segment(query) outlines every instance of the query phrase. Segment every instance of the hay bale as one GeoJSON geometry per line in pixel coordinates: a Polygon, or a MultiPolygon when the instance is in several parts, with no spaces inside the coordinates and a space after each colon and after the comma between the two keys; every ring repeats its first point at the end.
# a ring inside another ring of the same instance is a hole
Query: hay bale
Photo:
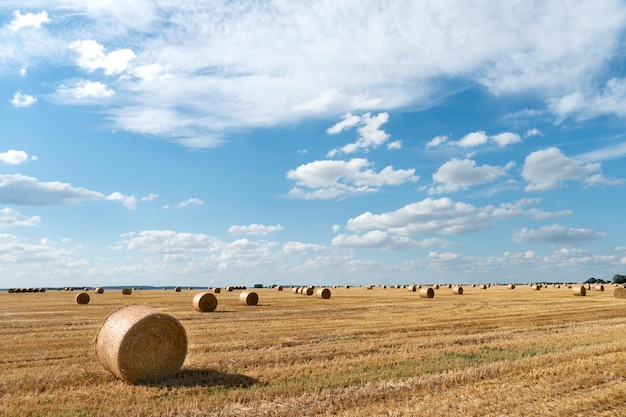
{"type": "Polygon", "coordinates": [[[614,290],[613,294],[615,298],[626,299],[626,288],[622,287],[618,287],[614,290]]]}
{"type": "Polygon", "coordinates": [[[603,291],[605,290],[604,285],[600,284],[596,284],[595,286],[594,284],[593,290],[598,291],[603,291]]]}
{"type": "Polygon", "coordinates": [[[192,301],[192,304],[195,310],[199,312],[211,312],[215,310],[217,306],[218,302],[216,297],[211,293],[207,292],[203,292],[195,295],[192,301]]]}
{"type": "Polygon", "coordinates": [[[283,291],[283,286],[278,286],[276,287],[277,291],[283,291]]]}
{"type": "Polygon", "coordinates": [[[429,287],[430,288],[424,288],[420,289],[420,297],[423,298],[433,298],[434,296],[434,289],[429,287]]]}
{"type": "Polygon", "coordinates": [[[95,347],[97,358],[104,368],[126,382],[134,384],[162,379],[172,376],[179,370],[185,359],[187,352],[187,336],[184,328],[178,320],[149,306],[136,304],[122,307],[116,310],[107,317],[98,331],[95,342],[95,347]]]}
{"type": "Polygon", "coordinates": [[[574,286],[572,287],[573,293],[576,296],[586,296],[586,291],[587,291],[584,285],[579,285],[581,286],[574,286]]]}
{"type": "Polygon", "coordinates": [[[331,293],[330,289],[326,288],[318,288],[315,292],[316,298],[323,299],[328,299],[331,297],[331,293]]]}
{"type": "Polygon", "coordinates": [[[258,301],[258,294],[255,292],[249,291],[245,291],[241,293],[240,292],[239,299],[240,303],[250,306],[252,306],[257,305],[258,301]]]}
{"type": "Polygon", "coordinates": [[[303,288],[302,293],[303,295],[312,296],[314,293],[314,288],[310,287],[306,287],[308,288],[303,288]]]}
{"type": "Polygon", "coordinates": [[[129,288],[123,288],[122,290],[122,294],[125,295],[130,295],[132,294],[132,290],[129,288]]]}
{"type": "Polygon", "coordinates": [[[408,291],[411,292],[416,292],[417,290],[417,286],[415,285],[410,285],[408,291]]]}
{"type": "Polygon", "coordinates": [[[101,287],[97,287],[96,289],[95,287],[95,292],[98,294],[102,294],[104,293],[104,289],[101,287]]]}
{"type": "Polygon", "coordinates": [[[293,293],[295,294],[299,293],[298,292],[299,287],[293,287],[292,290],[293,293]]]}
{"type": "Polygon", "coordinates": [[[537,291],[541,290],[542,286],[541,284],[537,284],[533,286],[533,289],[537,291]]]}
{"type": "Polygon", "coordinates": [[[372,290],[373,288],[373,286],[371,285],[367,285],[366,288],[366,290],[372,290]]]}
{"type": "Polygon", "coordinates": [[[464,294],[463,293],[463,288],[462,286],[458,286],[451,289],[453,290],[453,294],[460,295],[464,294]]]}
{"type": "Polygon", "coordinates": [[[217,294],[221,293],[221,288],[219,287],[215,287],[213,290],[214,293],[217,294]]]}
{"type": "Polygon", "coordinates": [[[90,297],[88,293],[84,292],[81,292],[77,294],[75,298],[77,304],[88,304],[90,300],[90,297]]]}
{"type": "Polygon", "coordinates": [[[182,291],[181,287],[175,287],[175,292],[181,292],[182,291]]]}
{"type": "Polygon", "coordinates": [[[510,289],[515,289],[515,284],[509,284],[508,287],[510,289]]]}

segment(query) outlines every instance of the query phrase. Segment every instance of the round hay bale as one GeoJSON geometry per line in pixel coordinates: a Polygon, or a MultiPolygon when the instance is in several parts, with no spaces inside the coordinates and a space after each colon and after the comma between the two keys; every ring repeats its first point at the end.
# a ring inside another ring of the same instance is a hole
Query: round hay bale
{"type": "Polygon", "coordinates": [[[584,285],[579,285],[581,286],[574,286],[572,287],[573,293],[576,296],[586,296],[586,291],[587,291],[584,285]]]}
{"type": "Polygon", "coordinates": [[[95,287],[95,292],[98,294],[102,294],[104,293],[104,289],[101,287],[97,287],[96,289],[95,287]]]}
{"type": "Polygon", "coordinates": [[[311,296],[314,294],[314,288],[310,287],[306,287],[308,288],[303,288],[302,294],[304,295],[311,296]]]}
{"type": "Polygon", "coordinates": [[[132,289],[130,288],[123,288],[122,290],[122,294],[125,295],[131,295],[132,293],[132,289]]]}
{"type": "Polygon", "coordinates": [[[214,288],[213,289],[213,293],[217,294],[221,293],[221,289],[220,287],[216,287],[214,288]]]}
{"type": "Polygon", "coordinates": [[[81,292],[77,294],[75,298],[77,304],[88,304],[90,300],[90,297],[88,293],[84,292],[81,292]]]}
{"type": "Polygon", "coordinates": [[[510,289],[515,289],[515,284],[509,284],[508,287],[510,289]]]}
{"type": "Polygon", "coordinates": [[[282,286],[278,286],[276,287],[277,291],[283,291],[283,287],[282,286]]]}
{"type": "Polygon", "coordinates": [[[239,299],[240,303],[250,306],[252,306],[257,305],[258,301],[258,294],[255,292],[249,291],[245,291],[241,293],[240,292],[239,299]]]}
{"type": "Polygon", "coordinates": [[[613,293],[613,294],[615,298],[626,299],[626,288],[620,287],[616,287],[613,293]]]}
{"type": "Polygon", "coordinates": [[[373,288],[373,286],[371,285],[367,285],[366,288],[366,290],[372,290],[373,288]]]}
{"type": "Polygon", "coordinates": [[[328,299],[331,297],[331,293],[330,289],[326,288],[318,288],[315,293],[316,297],[316,298],[323,299],[328,299]]]}
{"type": "Polygon", "coordinates": [[[149,306],[136,304],[122,307],[116,310],[107,317],[98,331],[95,342],[96,355],[103,367],[121,379],[129,383],[134,384],[162,379],[172,376],[179,370],[185,359],[187,352],[187,336],[184,328],[178,320],[149,306]]]}
{"type": "Polygon", "coordinates": [[[211,293],[207,292],[203,292],[195,295],[193,299],[192,304],[195,310],[199,312],[211,312],[215,310],[217,306],[218,302],[217,298],[211,293]]]}
{"type": "Polygon", "coordinates": [[[426,288],[424,288],[420,289],[420,297],[423,298],[433,298],[434,296],[434,289],[430,287],[426,288]]]}
{"type": "Polygon", "coordinates": [[[411,292],[416,292],[417,290],[417,286],[415,285],[410,285],[408,291],[411,292]]]}
{"type": "Polygon", "coordinates": [[[594,285],[593,289],[596,291],[604,291],[605,289],[604,285],[600,284],[595,284],[597,285],[594,285]]]}
{"type": "Polygon", "coordinates": [[[293,293],[295,294],[299,293],[298,292],[299,287],[293,287],[292,290],[293,293]]]}
{"type": "Polygon", "coordinates": [[[541,290],[542,286],[541,284],[536,284],[538,285],[534,285],[533,288],[533,289],[537,291],[541,290]]]}
{"type": "Polygon", "coordinates": [[[453,294],[460,295],[464,294],[463,293],[463,288],[462,286],[458,286],[453,288],[453,294]]]}
{"type": "Polygon", "coordinates": [[[181,292],[182,291],[181,287],[175,287],[175,292],[181,292]]]}

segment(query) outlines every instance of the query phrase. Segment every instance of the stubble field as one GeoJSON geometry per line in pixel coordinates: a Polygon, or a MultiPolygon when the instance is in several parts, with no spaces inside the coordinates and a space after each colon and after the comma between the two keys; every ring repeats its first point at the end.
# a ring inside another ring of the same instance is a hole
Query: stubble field
{"type": "Polygon", "coordinates": [[[613,297],[613,285],[602,291],[588,291],[585,297],[574,296],[571,289],[550,286],[537,291],[528,286],[486,288],[466,287],[463,295],[455,295],[447,286],[436,290],[434,298],[426,299],[404,288],[331,288],[331,298],[326,300],[276,289],[256,289],[260,301],[255,307],[239,304],[238,291],[217,293],[218,305],[214,312],[200,313],[192,308],[192,298],[201,290],[146,290],[123,296],[117,289],[98,294],[90,290],[90,303],[78,306],[75,291],[11,294],[0,291],[0,416],[490,416],[626,416],[626,300],[613,297]],[[95,356],[94,339],[105,318],[118,307],[132,303],[149,305],[180,320],[186,331],[189,345],[184,365],[174,377],[150,384],[128,385],[104,369],[95,356]]]}

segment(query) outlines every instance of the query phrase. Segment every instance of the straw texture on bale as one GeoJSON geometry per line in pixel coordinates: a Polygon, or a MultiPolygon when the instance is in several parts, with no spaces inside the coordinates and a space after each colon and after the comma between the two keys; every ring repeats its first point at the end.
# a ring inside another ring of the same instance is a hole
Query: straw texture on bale
{"type": "Polygon", "coordinates": [[[90,300],[90,297],[88,293],[84,292],[80,292],[80,293],[76,295],[75,299],[77,304],[88,304],[90,300]]]}
{"type": "Polygon", "coordinates": [[[579,285],[581,286],[574,286],[572,287],[573,293],[576,296],[585,296],[586,294],[586,289],[584,285],[579,285]]]}
{"type": "Polygon", "coordinates": [[[218,301],[214,294],[207,292],[203,292],[195,295],[192,302],[194,309],[199,312],[211,312],[215,310],[217,306],[218,301]]]}
{"type": "Polygon", "coordinates": [[[98,331],[95,342],[96,355],[103,367],[124,381],[133,384],[163,379],[170,377],[178,371],[184,362],[187,352],[187,336],[184,328],[176,318],[145,305],[126,305],[116,310],[107,317],[98,331]]]}
{"type": "Polygon", "coordinates": [[[620,287],[617,288],[616,287],[613,294],[615,298],[626,299],[626,288],[620,287]]]}
{"type": "Polygon", "coordinates": [[[434,289],[429,287],[428,288],[424,288],[420,289],[420,297],[423,298],[433,298],[434,296],[434,289]]]}
{"type": "Polygon", "coordinates": [[[453,290],[453,294],[462,295],[463,293],[463,287],[459,286],[457,287],[455,287],[451,290],[453,290]]]}
{"type": "Polygon", "coordinates": [[[316,297],[316,298],[323,299],[328,299],[331,297],[331,293],[330,289],[326,288],[318,288],[315,293],[316,297]]]}
{"type": "Polygon", "coordinates": [[[249,291],[245,291],[241,293],[240,292],[239,299],[241,303],[246,305],[251,306],[257,305],[258,301],[258,293],[249,291]]]}
{"type": "Polygon", "coordinates": [[[130,288],[123,288],[122,290],[122,294],[125,295],[131,295],[132,293],[132,289],[130,288]]]}
{"type": "Polygon", "coordinates": [[[603,291],[605,290],[604,285],[599,284],[595,284],[597,285],[594,285],[593,289],[596,291],[603,291]]]}
{"type": "Polygon", "coordinates": [[[311,287],[306,287],[308,288],[303,288],[303,292],[302,292],[304,295],[311,296],[314,294],[314,289],[311,287]]]}
{"type": "Polygon", "coordinates": [[[97,287],[95,290],[96,293],[98,294],[102,294],[104,293],[104,289],[101,287],[97,287]]]}

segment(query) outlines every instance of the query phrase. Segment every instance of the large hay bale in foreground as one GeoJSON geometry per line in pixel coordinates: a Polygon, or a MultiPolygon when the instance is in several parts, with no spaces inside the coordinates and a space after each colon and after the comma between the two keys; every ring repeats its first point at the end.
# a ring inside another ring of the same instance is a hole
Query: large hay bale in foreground
{"type": "Polygon", "coordinates": [[[257,305],[258,301],[258,294],[255,292],[249,291],[245,291],[241,293],[240,293],[239,297],[240,303],[250,306],[252,306],[257,305]]]}
{"type": "Polygon", "coordinates": [[[316,298],[323,299],[328,299],[331,297],[331,293],[330,289],[326,288],[318,288],[315,292],[316,298]]]}
{"type": "Polygon", "coordinates": [[[129,383],[134,384],[162,379],[172,376],[179,370],[185,359],[187,352],[187,336],[184,328],[178,320],[149,306],[136,304],[122,307],[116,310],[107,317],[98,331],[95,342],[96,355],[103,367],[121,379],[129,383]]]}
{"type": "Polygon", "coordinates": [[[434,289],[430,287],[426,288],[424,288],[420,289],[420,297],[423,298],[433,298],[434,296],[434,289]]]}
{"type": "Polygon", "coordinates": [[[218,302],[217,298],[211,293],[207,292],[203,292],[195,295],[193,299],[192,304],[195,310],[199,312],[211,312],[215,310],[217,306],[218,302]]]}
{"type": "Polygon", "coordinates": [[[463,287],[461,286],[457,286],[459,287],[455,287],[451,290],[453,290],[453,294],[460,295],[464,294],[463,293],[463,287]]]}
{"type": "Polygon", "coordinates": [[[626,288],[620,287],[617,288],[616,287],[613,294],[615,298],[626,299],[626,288]]]}
{"type": "Polygon", "coordinates": [[[88,304],[90,300],[90,297],[88,293],[84,292],[80,292],[80,293],[76,295],[75,299],[77,304],[88,304]]]}
{"type": "Polygon", "coordinates": [[[586,296],[586,291],[587,291],[584,285],[579,285],[581,286],[574,286],[572,287],[573,293],[576,296],[586,296]]]}

